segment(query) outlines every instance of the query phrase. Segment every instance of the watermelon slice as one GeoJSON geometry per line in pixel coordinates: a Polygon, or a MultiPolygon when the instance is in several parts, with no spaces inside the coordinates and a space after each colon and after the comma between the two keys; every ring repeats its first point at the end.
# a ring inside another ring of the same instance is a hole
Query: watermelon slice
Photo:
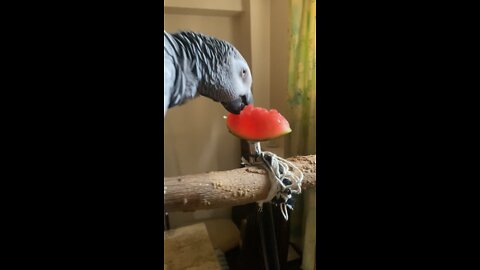
{"type": "Polygon", "coordinates": [[[269,110],[259,107],[255,107],[252,105],[247,105],[238,115],[230,113],[227,116],[227,127],[231,133],[240,138],[251,141],[261,141],[273,139],[289,133],[292,131],[287,120],[275,109],[269,110]]]}

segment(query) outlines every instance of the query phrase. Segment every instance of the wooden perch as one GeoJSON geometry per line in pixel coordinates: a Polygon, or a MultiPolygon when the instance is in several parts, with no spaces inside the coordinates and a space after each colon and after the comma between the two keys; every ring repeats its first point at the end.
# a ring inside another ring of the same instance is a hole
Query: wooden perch
{"type": "MultiPolygon", "coordinates": [[[[165,193],[164,204],[165,210],[170,212],[179,211],[190,211],[206,209],[220,208],[246,204],[262,200],[267,197],[270,186],[270,182],[267,171],[261,167],[253,166],[226,171],[215,172],[177,177],[170,177],[164,178],[165,193]]],[[[316,183],[316,155],[298,156],[287,159],[303,172],[304,178],[302,185],[302,189],[315,187],[316,183]]]]}

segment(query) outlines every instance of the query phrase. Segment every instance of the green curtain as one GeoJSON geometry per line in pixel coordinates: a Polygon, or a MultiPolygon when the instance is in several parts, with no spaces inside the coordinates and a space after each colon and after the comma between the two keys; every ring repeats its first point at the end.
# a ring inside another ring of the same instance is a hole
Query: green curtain
{"type": "MultiPolygon", "coordinates": [[[[287,136],[285,143],[286,156],[316,154],[316,0],[289,0],[290,45],[289,52],[288,103],[289,110],[286,114],[293,131],[287,136]]],[[[303,251],[302,269],[315,269],[316,237],[316,190],[312,189],[305,192],[297,198],[290,222],[290,241],[303,251]]]]}
{"type": "Polygon", "coordinates": [[[287,115],[293,131],[287,138],[286,147],[286,156],[299,155],[315,154],[316,144],[316,36],[316,0],[289,0],[290,37],[289,60],[288,96],[289,110],[287,115]]]}

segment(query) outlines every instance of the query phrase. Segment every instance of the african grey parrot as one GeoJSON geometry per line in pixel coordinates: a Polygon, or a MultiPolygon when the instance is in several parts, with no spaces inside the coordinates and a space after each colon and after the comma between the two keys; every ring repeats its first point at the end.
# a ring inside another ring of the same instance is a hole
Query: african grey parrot
{"type": "Polygon", "coordinates": [[[205,96],[222,104],[230,112],[237,114],[247,105],[253,103],[253,99],[251,90],[252,80],[249,66],[237,49],[227,42],[198,33],[190,32],[181,32],[170,34],[164,31],[164,118],[168,109],[181,104],[200,95],[205,96]]]}

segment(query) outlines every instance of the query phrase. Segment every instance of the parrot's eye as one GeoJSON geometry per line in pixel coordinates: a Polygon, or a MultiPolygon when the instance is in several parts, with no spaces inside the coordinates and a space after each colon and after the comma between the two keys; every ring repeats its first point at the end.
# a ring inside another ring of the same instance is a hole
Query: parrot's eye
{"type": "Polygon", "coordinates": [[[245,78],[247,74],[247,73],[246,69],[242,69],[241,76],[243,78],[245,78]]]}

